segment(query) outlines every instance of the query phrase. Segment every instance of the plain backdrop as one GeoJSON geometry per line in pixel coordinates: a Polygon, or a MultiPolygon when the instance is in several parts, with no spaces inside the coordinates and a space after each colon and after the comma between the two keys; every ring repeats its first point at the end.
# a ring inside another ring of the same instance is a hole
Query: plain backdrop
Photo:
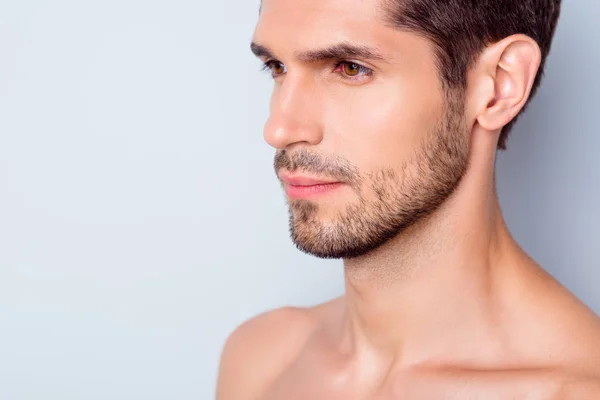
{"type": "MultiPolygon", "coordinates": [[[[343,289],[341,261],[322,261],[298,252],[288,238],[286,204],[272,167],[274,151],[262,140],[262,127],[267,117],[271,80],[248,49],[258,12],[258,1],[154,0],[52,1],[0,0],[0,400],[140,399],[201,400],[213,398],[219,355],[227,335],[244,320],[260,312],[283,305],[312,305],[339,295],[343,289]]],[[[598,127],[600,82],[600,3],[596,0],[564,0],[564,9],[541,92],[517,126],[497,166],[501,201],[510,229],[526,251],[598,313],[600,309],[600,213],[600,131],[598,127]]]]}

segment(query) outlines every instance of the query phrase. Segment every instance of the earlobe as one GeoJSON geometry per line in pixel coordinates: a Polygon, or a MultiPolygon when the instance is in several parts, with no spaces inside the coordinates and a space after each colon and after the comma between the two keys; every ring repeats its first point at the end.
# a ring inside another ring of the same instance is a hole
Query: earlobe
{"type": "Polygon", "coordinates": [[[514,118],[522,109],[528,100],[541,60],[541,50],[534,40],[524,35],[514,35],[492,45],[491,53],[496,57],[487,57],[486,62],[490,63],[490,70],[495,72],[492,77],[494,85],[493,96],[487,99],[487,104],[477,118],[479,124],[488,131],[499,131],[514,118]]]}

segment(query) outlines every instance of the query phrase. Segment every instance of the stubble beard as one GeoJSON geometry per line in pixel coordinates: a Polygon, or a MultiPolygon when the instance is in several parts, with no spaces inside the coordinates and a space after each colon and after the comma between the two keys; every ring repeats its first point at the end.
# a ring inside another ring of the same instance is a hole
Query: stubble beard
{"type": "MultiPolygon", "coordinates": [[[[353,187],[358,195],[358,201],[348,205],[338,212],[334,219],[325,223],[318,219],[319,207],[317,203],[309,200],[288,200],[289,212],[289,230],[292,241],[300,251],[320,258],[331,259],[349,259],[362,256],[380,247],[438,209],[457,188],[468,167],[469,140],[462,101],[447,102],[447,109],[442,119],[424,140],[411,158],[395,168],[384,168],[362,175],[348,167],[340,168],[334,171],[352,178],[353,187]],[[364,196],[366,190],[371,196],[364,196]]],[[[318,170],[319,166],[314,163],[303,163],[311,157],[284,161],[280,154],[279,162],[276,158],[276,167],[285,164],[309,170],[318,170]]]]}

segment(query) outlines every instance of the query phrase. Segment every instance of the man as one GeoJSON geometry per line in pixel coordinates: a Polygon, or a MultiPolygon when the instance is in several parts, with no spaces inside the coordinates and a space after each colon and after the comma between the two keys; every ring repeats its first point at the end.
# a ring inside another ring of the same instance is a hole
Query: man
{"type": "Polygon", "coordinates": [[[218,400],[374,399],[600,399],[600,323],[598,317],[527,256],[509,234],[498,203],[494,174],[497,149],[504,149],[510,128],[538,87],[559,14],[561,0],[264,0],[251,48],[275,79],[270,116],[265,128],[265,140],[277,150],[274,167],[289,200],[291,237],[300,250],[319,257],[344,259],[345,295],[313,308],[288,307],[264,313],[245,322],[232,333],[223,349],[217,391],[218,400]]]}

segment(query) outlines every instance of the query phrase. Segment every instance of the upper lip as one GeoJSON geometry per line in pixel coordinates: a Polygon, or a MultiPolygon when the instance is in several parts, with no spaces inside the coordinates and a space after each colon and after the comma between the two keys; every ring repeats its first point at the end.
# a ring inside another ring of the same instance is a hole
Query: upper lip
{"type": "Polygon", "coordinates": [[[282,173],[279,178],[286,183],[293,186],[313,186],[318,185],[338,183],[340,181],[334,181],[315,178],[307,176],[297,175],[290,175],[282,173]]]}

